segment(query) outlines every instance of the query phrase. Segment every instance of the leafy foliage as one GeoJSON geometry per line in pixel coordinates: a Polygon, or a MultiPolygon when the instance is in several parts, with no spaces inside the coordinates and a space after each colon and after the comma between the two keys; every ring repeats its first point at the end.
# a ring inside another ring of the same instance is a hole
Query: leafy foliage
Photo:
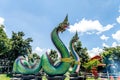
{"type": "Polygon", "coordinates": [[[34,62],[35,60],[40,59],[40,56],[37,55],[37,53],[31,53],[33,54],[28,54],[28,61],[34,62]]]}
{"type": "Polygon", "coordinates": [[[84,67],[83,64],[87,62],[88,62],[89,58],[89,56],[87,52],[87,48],[83,48],[82,45],[81,41],[77,41],[74,46],[75,50],[79,56],[80,58],[81,67],[80,65],[82,71],[83,69],[84,71],[84,67]]]}
{"type": "Polygon", "coordinates": [[[105,52],[101,53],[101,55],[103,59],[103,61],[106,65],[105,71],[107,71],[111,73],[117,72],[115,73],[120,72],[120,67],[119,69],[120,63],[120,46],[115,46],[117,47],[112,47],[106,48],[105,46],[104,51],[105,52]]]}
{"type": "Polygon", "coordinates": [[[10,51],[11,47],[11,42],[9,38],[7,36],[4,30],[4,26],[2,25],[0,25],[0,55],[3,55],[4,53],[4,55],[10,51]]]}
{"type": "MultiPolygon", "coordinates": [[[[33,38],[28,38],[26,39],[22,38],[26,35],[22,32],[17,32],[19,33],[12,32],[12,38],[10,39],[8,38],[4,29],[4,26],[2,25],[0,25],[0,57],[1,59],[8,58],[6,59],[10,60],[11,63],[8,65],[11,66],[13,65],[13,63],[18,56],[22,56],[27,55],[32,53],[32,48],[30,44],[30,42],[34,41],[31,39],[33,38]]],[[[35,58],[40,58],[37,54],[33,54],[33,57],[31,58],[37,59],[35,58]]]]}
{"type": "Polygon", "coordinates": [[[120,61],[120,46],[118,46],[114,47],[104,48],[104,52],[102,54],[101,52],[102,59],[103,57],[103,62],[108,65],[111,64],[112,61],[120,61]]]}
{"type": "Polygon", "coordinates": [[[26,35],[22,32],[17,32],[19,33],[12,32],[12,38],[11,39],[12,43],[12,47],[11,54],[15,60],[18,56],[24,55],[22,56],[29,54],[31,54],[32,50],[30,43],[31,42],[33,41],[32,38],[23,39],[23,37],[26,35]]]}
{"type": "Polygon", "coordinates": [[[52,65],[53,64],[58,60],[58,56],[57,51],[51,49],[49,55],[52,65]]]}
{"type": "Polygon", "coordinates": [[[90,71],[93,67],[97,67],[100,63],[100,61],[98,59],[94,59],[89,61],[83,65],[87,71],[90,71]]]}

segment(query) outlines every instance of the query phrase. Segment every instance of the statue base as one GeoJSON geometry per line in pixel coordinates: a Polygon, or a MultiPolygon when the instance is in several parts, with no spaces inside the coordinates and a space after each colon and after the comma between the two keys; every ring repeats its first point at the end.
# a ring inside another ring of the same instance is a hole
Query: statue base
{"type": "Polygon", "coordinates": [[[76,73],[72,73],[71,75],[70,73],[70,80],[86,80],[84,77],[80,76],[76,73]]]}
{"type": "Polygon", "coordinates": [[[78,74],[77,73],[74,73],[70,74],[70,77],[78,77],[78,74]]]}
{"type": "Polygon", "coordinates": [[[47,77],[48,80],[64,80],[65,78],[65,76],[56,76],[52,77],[47,77]]]}
{"type": "Polygon", "coordinates": [[[70,80],[87,80],[83,77],[79,76],[77,77],[70,77],[70,80]]]}

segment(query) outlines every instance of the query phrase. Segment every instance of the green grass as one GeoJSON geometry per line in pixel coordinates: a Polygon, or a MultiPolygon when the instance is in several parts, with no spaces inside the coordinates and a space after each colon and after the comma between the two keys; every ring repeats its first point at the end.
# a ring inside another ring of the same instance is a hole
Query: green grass
{"type": "MultiPolygon", "coordinates": [[[[85,80],[96,80],[93,78],[88,78],[85,80]]],[[[97,80],[102,80],[98,78],[97,80]]]]}
{"type": "Polygon", "coordinates": [[[0,80],[10,80],[10,76],[9,78],[6,74],[0,74],[0,80]]]}
{"type": "MultiPolygon", "coordinates": [[[[92,76],[92,78],[88,77],[87,78],[86,80],[95,80],[92,76]]],[[[101,79],[103,78],[100,78],[96,79],[97,80],[109,80],[107,78],[101,79]]]]}

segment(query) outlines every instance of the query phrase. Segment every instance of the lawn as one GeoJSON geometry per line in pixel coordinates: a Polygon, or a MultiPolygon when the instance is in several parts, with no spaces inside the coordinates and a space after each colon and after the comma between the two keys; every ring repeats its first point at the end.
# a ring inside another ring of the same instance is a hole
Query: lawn
{"type": "Polygon", "coordinates": [[[9,78],[6,74],[0,74],[0,80],[10,80],[10,76],[9,78]]]}
{"type": "MultiPolygon", "coordinates": [[[[102,79],[104,78],[98,78],[98,79],[95,80],[108,80],[109,79],[104,79],[106,78],[102,79]]],[[[94,80],[96,79],[92,78],[88,78],[85,80],[94,80]]]]}

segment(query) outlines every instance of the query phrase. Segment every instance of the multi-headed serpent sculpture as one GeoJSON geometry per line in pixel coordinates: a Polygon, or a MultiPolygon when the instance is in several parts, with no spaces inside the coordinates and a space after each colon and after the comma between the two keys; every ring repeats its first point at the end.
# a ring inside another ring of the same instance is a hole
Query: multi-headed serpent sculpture
{"type": "MultiPolygon", "coordinates": [[[[68,49],[66,47],[59,37],[59,35],[57,35],[61,32],[64,32],[69,25],[68,21],[68,17],[67,15],[63,22],[58,25],[58,27],[55,27],[51,33],[51,38],[53,43],[58,50],[61,56],[61,62],[58,64],[60,65],[54,66],[51,64],[47,55],[47,53],[42,55],[41,59],[37,59],[33,62],[35,63],[32,63],[28,61],[23,57],[22,56],[17,58],[14,63],[13,68],[13,72],[17,73],[26,74],[33,74],[38,73],[41,69],[42,67],[44,71],[47,75],[52,76],[59,75],[63,75],[67,72],[70,67],[70,65],[69,61],[68,62],[64,60],[67,60],[67,59],[69,60],[70,56],[68,49]]],[[[72,40],[71,41],[70,48],[76,61],[79,61],[79,59],[74,52],[72,45],[74,43],[74,39],[72,40]]],[[[77,66],[77,63],[74,67],[72,72],[76,72],[74,71],[78,72],[79,66],[77,66]]]]}

